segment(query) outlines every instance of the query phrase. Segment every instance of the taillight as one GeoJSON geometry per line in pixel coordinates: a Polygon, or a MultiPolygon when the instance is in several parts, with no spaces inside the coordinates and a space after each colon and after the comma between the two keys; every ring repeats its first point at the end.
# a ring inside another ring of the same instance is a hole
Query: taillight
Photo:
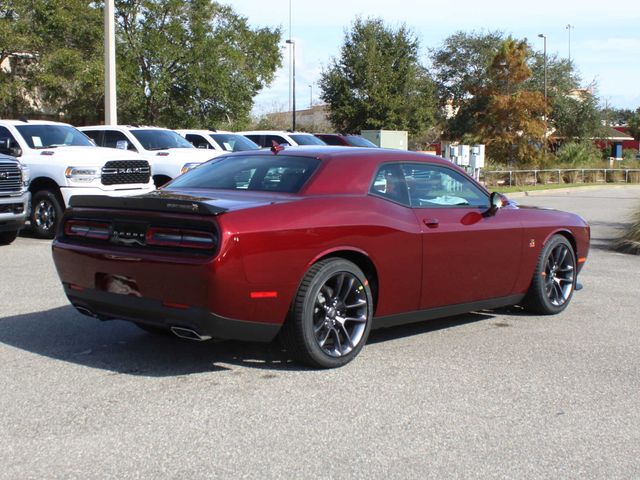
{"type": "Polygon", "coordinates": [[[65,223],[64,230],[65,235],[73,237],[91,238],[92,239],[108,240],[110,236],[110,225],[107,223],[79,220],[69,220],[65,223]]]}
{"type": "Polygon", "coordinates": [[[216,245],[216,238],[214,234],[209,232],[169,228],[163,228],[151,227],[147,230],[146,241],[147,245],[163,246],[170,247],[178,247],[202,249],[213,249],[216,245]]]}

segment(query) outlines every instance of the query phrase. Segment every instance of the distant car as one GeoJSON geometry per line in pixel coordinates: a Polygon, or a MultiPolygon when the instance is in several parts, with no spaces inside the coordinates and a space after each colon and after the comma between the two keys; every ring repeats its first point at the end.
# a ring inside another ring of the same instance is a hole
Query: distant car
{"type": "Polygon", "coordinates": [[[204,130],[187,129],[174,130],[182,136],[196,148],[214,150],[221,152],[230,152],[254,150],[260,149],[260,146],[244,136],[233,132],[204,130]]]}
{"type": "Polygon", "coordinates": [[[278,145],[289,146],[321,146],[327,144],[310,133],[297,132],[271,131],[267,130],[265,131],[253,131],[237,132],[240,134],[245,136],[263,148],[271,148],[275,141],[278,145]]]}
{"type": "Polygon", "coordinates": [[[130,125],[102,125],[96,126],[78,127],[82,132],[89,137],[99,146],[137,152],[151,164],[154,185],[160,186],[188,170],[197,166],[222,153],[221,151],[204,151],[196,148],[183,137],[174,131],[166,128],[130,125]]]}
{"type": "Polygon", "coordinates": [[[287,350],[301,361],[316,367],[338,367],[352,360],[366,343],[370,329],[518,304],[540,314],[556,314],[567,308],[589,249],[590,226],[576,214],[517,206],[498,193],[491,193],[449,161],[420,153],[382,149],[324,147],[284,148],[227,154],[188,172],[156,192],[132,198],[74,197],[53,247],[54,263],[70,302],[82,313],[104,320],[114,318],[132,321],[145,329],[165,330],[187,339],[204,340],[212,338],[269,341],[279,333],[287,350]]]}
{"type": "Polygon", "coordinates": [[[366,147],[371,148],[379,148],[375,144],[359,135],[328,134],[316,133],[315,136],[319,138],[329,145],[338,146],[366,147]]]}

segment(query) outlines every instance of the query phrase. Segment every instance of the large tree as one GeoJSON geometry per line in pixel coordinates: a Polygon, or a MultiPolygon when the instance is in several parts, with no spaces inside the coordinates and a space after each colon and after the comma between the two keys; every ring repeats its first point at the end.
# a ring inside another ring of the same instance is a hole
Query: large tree
{"type": "Polygon", "coordinates": [[[379,19],[357,19],[346,33],[339,57],[332,60],[328,67],[323,70],[319,82],[322,90],[321,97],[329,106],[329,119],[338,131],[350,133],[366,129],[388,129],[407,130],[413,134],[420,133],[433,124],[436,106],[434,85],[423,66],[418,62],[419,42],[415,35],[404,24],[396,29],[389,28],[379,19]]]}
{"type": "Polygon", "coordinates": [[[87,0],[7,0],[0,3],[0,61],[7,60],[4,71],[0,72],[0,113],[14,117],[46,108],[50,114],[74,122],[86,118],[97,119],[99,106],[96,97],[100,97],[102,89],[102,13],[93,3],[87,0]]]}
{"type": "MultiPolygon", "coordinates": [[[[494,60],[506,38],[502,32],[458,32],[447,38],[440,47],[430,50],[430,71],[436,81],[441,105],[444,109],[446,118],[444,122],[444,136],[453,140],[473,141],[476,133],[476,118],[487,108],[488,98],[481,96],[491,81],[490,69],[494,60]]],[[[579,87],[581,80],[572,63],[551,53],[546,60],[548,104],[547,124],[550,130],[555,129],[565,131],[571,136],[578,134],[584,139],[597,135],[598,120],[597,97],[581,92],[579,97],[574,94],[579,87]]],[[[525,39],[520,42],[526,44],[525,61],[530,70],[530,76],[519,85],[519,89],[531,92],[544,92],[544,54],[538,51],[525,39]]]]}
{"type": "Polygon", "coordinates": [[[488,71],[488,85],[477,91],[477,96],[485,99],[485,108],[475,113],[475,132],[479,140],[487,145],[488,156],[499,162],[513,164],[523,164],[533,161],[545,140],[546,125],[544,119],[547,112],[544,97],[541,93],[523,88],[526,81],[531,77],[532,73],[527,63],[529,48],[526,41],[517,41],[509,37],[503,42],[488,71]]]}
{"type": "Polygon", "coordinates": [[[116,2],[118,17],[119,98],[121,121],[189,127],[194,126],[221,127],[229,128],[243,126],[248,120],[254,96],[273,79],[275,71],[282,61],[279,47],[280,33],[278,29],[263,28],[254,30],[249,27],[245,18],[234,13],[231,8],[208,0],[136,0],[120,0],[116,2]]]}

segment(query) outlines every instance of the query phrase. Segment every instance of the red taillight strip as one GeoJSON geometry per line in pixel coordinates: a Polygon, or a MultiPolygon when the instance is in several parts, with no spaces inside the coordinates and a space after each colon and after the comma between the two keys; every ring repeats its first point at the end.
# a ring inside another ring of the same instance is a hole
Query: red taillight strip
{"type": "Polygon", "coordinates": [[[110,225],[107,223],[79,220],[69,220],[65,223],[64,230],[65,235],[86,238],[108,240],[110,236],[110,225]]]}
{"type": "Polygon", "coordinates": [[[215,236],[209,232],[188,230],[169,228],[163,228],[151,227],[147,230],[146,239],[147,245],[174,247],[183,247],[201,249],[210,249],[215,247],[216,243],[215,236]]]}

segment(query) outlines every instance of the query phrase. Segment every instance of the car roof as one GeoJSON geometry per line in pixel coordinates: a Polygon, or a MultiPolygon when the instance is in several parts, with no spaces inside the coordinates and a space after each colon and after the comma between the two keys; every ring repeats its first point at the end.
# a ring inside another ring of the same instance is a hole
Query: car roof
{"type": "Polygon", "coordinates": [[[97,130],[108,129],[137,130],[163,130],[170,131],[172,130],[164,127],[149,126],[143,125],[138,126],[134,125],[94,125],[90,126],[77,127],[81,130],[97,130]]]}
{"type": "Polygon", "coordinates": [[[273,130],[253,130],[255,131],[250,131],[234,132],[242,135],[246,135],[250,134],[255,135],[271,135],[275,134],[287,136],[292,135],[314,135],[307,132],[293,132],[273,130]]]}
{"type": "Polygon", "coordinates": [[[219,130],[196,129],[175,129],[175,131],[179,133],[190,134],[202,134],[206,135],[217,134],[234,134],[238,135],[241,133],[219,130]]]}
{"type": "Polygon", "coordinates": [[[44,120],[27,120],[27,121],[11,119],[0,119],[0,123],[17,126],[30,125],[56,125],[73,126],[67,123],[59,122],[44,120]]]}

